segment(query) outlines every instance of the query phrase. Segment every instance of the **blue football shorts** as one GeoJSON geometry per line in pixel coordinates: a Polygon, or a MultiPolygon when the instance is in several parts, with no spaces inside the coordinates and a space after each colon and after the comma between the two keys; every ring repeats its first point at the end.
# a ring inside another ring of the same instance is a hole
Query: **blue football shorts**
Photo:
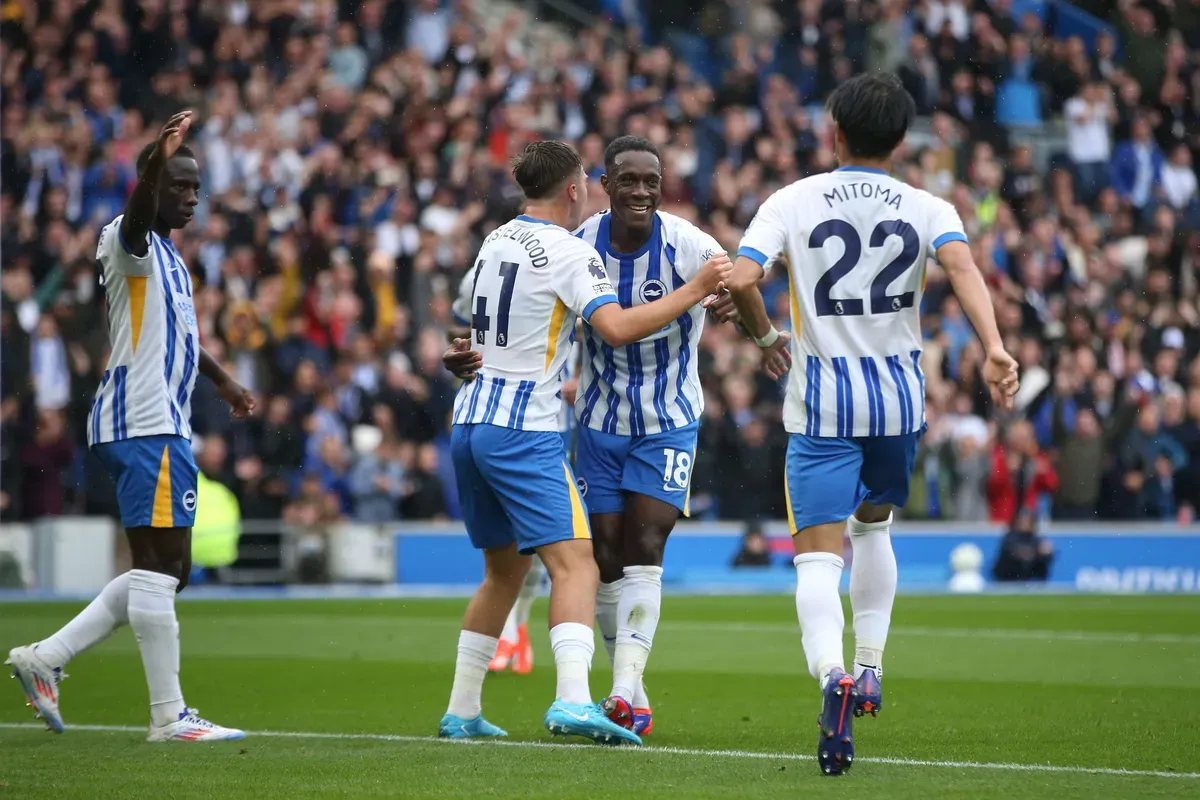
{"type": "Polygon", "coordinates": [[[464,520],[473,546],[483,550],[503,548],[515,541],[523,554],[531,554],[539,547],[570,539],[591,539],[585,504],[565,455],[563,435],[555,431],[525,431],[481,423],[453,426],[451,449],[464,520]]]}
{"type": "Polygon", "coordinates": [[[864,501],[876,505],[904,506],[908,499],[911,476],[922,431],[899,436],[838,438],[790,434],[786,459],[786,497],[790,531],[794,533],[812,526],[846,521],[864,501]]]}
{"type": "Polygon", "coordinates": [[[685,516],[689,514],[690,482],[696,450],[699,422],[684,427],[641,436],[621,436],[583,427],[578,428],[575,467],[590,514],[619,513],[624,509],[626,492],[654,498],[675,507],[685,516]]]}
{"type": "Polygon", "coordinates": [[[197,483],[198,469],[194,459],[190,440],[176,435],[153,435],[94,445],[92,450],[109,471],[115,482],[123,527],[189,528],[194,525],[197,502],[197,483]]]}

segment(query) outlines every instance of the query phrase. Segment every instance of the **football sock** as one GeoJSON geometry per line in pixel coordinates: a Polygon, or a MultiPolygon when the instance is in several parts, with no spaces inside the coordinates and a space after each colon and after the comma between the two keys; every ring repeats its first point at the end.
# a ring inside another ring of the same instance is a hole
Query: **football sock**
{"type": "Polygon", "coordinates": [[[635,700],[652,646],[661,611],[662,568],[654,566],[629,566],[624,568],[624,577],[617,617],[619,621],[614,659],[614,680],[612,694],[631,701],[635,700]]]}
{"type": "Polygon", "coordinates": [[[832,668],[843,668],[843,645],[844,615],[839,594],[839,586],[844,565],[842,557],[830,553],[816,552],[796,556],[793,561],[797,574],[796,605],[803,646],[810,674],[821,682],[832,668]]]}
{"type": "Polygon", "coordinates": [[[591,698],[588,674],[594,653],[594,633],[590,626],[573,622],[559,623],[549,631],[557,672],[557,699],[569,704],[591,704],[591,698]]]}
{"type": "Polygon", "coordinates": [[[460,634],[458,645],[454,679],[447,713],[468,720],[473,719],[481,714],[482,688],[489,664],[495,654],[498,642],[496,638],[474,632],[463,630],[460,634]]]}
{"type": "Polygon", "coordinates": [[[623,578],[611,583],[601,583],[598,590],[596,604],[596,620],[609,661],[610,665],[614,663],[614,659],[618,627],[618,607],[622,591],[623,578]]]}
{"type": "Polygon", "coordinates": [[[863,523],[852,516],[849,521],[849,530],[853,553],[850,581],[850,594],[856,640],[855,657],[855,678],[861,675],[860,665],[874,667],[879,672],[886,643],[897,586],[897,564],[890,537],[890,526],[892,519],[890,514],[888,520],[877,523],[863,523]]]}
{"type": "Polygon", "coordinates": [[[155,572],[135,569],[129,572],[128,605],[128,619],[139,645],[149,690],[152,725],[161,726],[176,721],[185,709],[179,678],[180,662],[179,628],[175,612],[176,589],[179,582],[177,578],[155,572]]]}
{"type": "Polygon", "coordinates": [[[533,604],[540,592],[545,573],[545,569],[540,560],[535,558],[527,575],[514,608],[516,626],[526,625],[529,620],[533,604]]]}
{"type": "Polygon", "coordinates": [[[514,644],[518,642],[518,612],[517,605],[514,605],[506,620],[501,634],[499,639],[506,642],[514,644]]]}
{"type": "Polygon", "coordinates": [[[61,668],[77,655],[105,639],[114,631],[128,622],[128,602],[130,586],[130,573],[127,572],[113,579],[88,606],[51,637],[35,645],[34,650],[38,658],[52,668],[61,668]]]}

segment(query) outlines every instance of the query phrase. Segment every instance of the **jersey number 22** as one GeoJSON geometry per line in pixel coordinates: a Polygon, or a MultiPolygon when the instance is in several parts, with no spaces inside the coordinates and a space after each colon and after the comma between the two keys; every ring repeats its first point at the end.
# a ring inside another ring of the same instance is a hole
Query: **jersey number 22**
{"type": "MultiPolygon", "coordinates": [[[[818,316],[860,316],[864,314],[864,301],[859,298],[835,298],[831,296],[834,285],[852,271],[860,261],[862,254],[862,241],[856,229],[845,220],[833,219],[817,225],[810,234],[809,245],[810,249],[822,249],[830,238],[841,239],[844,245],[843,255],[818,279],[814,291],[814,302],[818,316]]],[[[901,238],[903,247],[899,255],[883,268],[872,282],[870,289],[871,314],[895,313],[914,305],[914,292],[910,291],[897,295],[887,295],[887,288],[916,263],[920,250],[920,240],[912,226],[902,220],[887,220],[879,223],[871,233],[869,244],[870,248],[880,248],[891,235],[901,238]]]]}

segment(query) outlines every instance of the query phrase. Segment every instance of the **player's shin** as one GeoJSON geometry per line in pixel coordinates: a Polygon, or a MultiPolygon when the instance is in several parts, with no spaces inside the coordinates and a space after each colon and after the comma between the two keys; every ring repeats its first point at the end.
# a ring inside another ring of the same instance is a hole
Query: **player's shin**
{"type": "Polygon", "coordinates": [[[496,650],[498,641],[495,637],[462,629],[458,643],[454,680],[447,712],[464,720],[471,720],[481,715],[482,689],[489,664],[496,650]]]}
{"type": "Polygon", "coordinates": [[[663,569],[656,566],[629,566],[624,569],[624,577],[617,617],[619,622],[614,659],[614,681],[612,695],[631,701],[635,700],[652,646],[661,611],[662,577],[663,569]]]}
{"type": "Polygon", "coordinates": [[[128,607],[130,576],[128,572],[113,579],[88,606],[52,636],[33,646],[38,658],[52,668],[62,668],[74,657],[107,638],[115,630],[129,622],[128,607]]]}
{"type": "Polygon", "coordinates": [[[897,586],[897,564],[890,537],[891,514],[884,521],[867,523],[852,516],[849,521],[849,530],[853,553],[850,582],[850,593],[856,641],[854,664],[854,675],[857,680],[868,667],[874,669],[877,677],[881,677],[883,652],[886,644],[897,586]]]}
{"type": "Polygon", "coordinates": [[[175,601],[178,579],[172,576],[145,570],[132,570],[129,574],[128,618],[139,645],[149,691],[152,725],[158,727],[177,721],[185,708],[179,677],[180,661],[179,628],[175,612],[175,601]]]}
{"type": "Polygon", "coordinates": [[[842,557],[826,552],[812,552],[795,556],[794,563],[797,574],[796,605],[798,621],[801,629],[802,641],[810,674],[819,681],[823,681],[832,669],[843,669],[843,647],[844,615],[839,594],[839,586],[844,564],[842,557]]]}
{"type": "Polygon", "coordinates": [[[591,698],[588,675],[594,653],[594,633],[591,625],[595,612],[595,600],[599,583],[599,573],[594,559],[590,539],[572,539],[545,546],[538,551],[551,577],[551,589],[549,607],[550,638],[557,671],[556,698],[568,704],[591,704],[591,698]]]}
{"type": "Polygon", "coordinates": [[[546,572],[544,567],[539,559],[534,559],[527,574],[514,608],[515,621],[518,628],[527,624],[531,614],[532,606],[541,590],[542,583],[546,572]]]}
{"type": "Polygon", "coordinates": [[[615,652],[618,630],[618,608],[621,596],[624,579],[608,583],[601,583],[597,594],[596,605],[596,621],[610,665],[614,663],[615,652]]]}

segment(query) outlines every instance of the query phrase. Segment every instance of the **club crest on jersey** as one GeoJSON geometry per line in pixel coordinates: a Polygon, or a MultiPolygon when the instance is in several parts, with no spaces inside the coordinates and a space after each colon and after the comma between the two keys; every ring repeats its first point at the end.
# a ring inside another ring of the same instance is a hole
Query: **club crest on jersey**
{"type": "Polygon", "coordinates": [[[665,296],[667,292],[666,286],[662,281],[655,279],[650,279],[641,284],[639,291],[639,295],[643,303],[651,303],[665,296]]]}
{"type": "Polygon", "coordinates": [[[195,510],[197,501],[196,491],[189,490],[184,493],[182,500],[183,505],[186,510],[190,512],[195,510]]]}
{"type": "Polygon", "coordinates": [[[589,259],[588,268],[591,275],[598,280],[607,280],[607,274],[602,264],[598,258],[594,257],[589,259]]]}

